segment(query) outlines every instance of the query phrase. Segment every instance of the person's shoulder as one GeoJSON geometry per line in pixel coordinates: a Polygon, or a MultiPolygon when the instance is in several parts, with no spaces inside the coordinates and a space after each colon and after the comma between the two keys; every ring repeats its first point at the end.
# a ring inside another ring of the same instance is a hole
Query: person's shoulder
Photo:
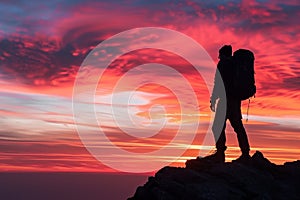
{"type": "Polygon", "coordinates": [[[229,61],[233,61],[233,56],[227,56],[229,57],[225,57],[225,60],[229,61]]]}
{"type": "Polygon", "coordinates": [[[230,64],[234,62],[233,57],[227,57],[225,58],[224,58],[222,62],[228,64],[230,64]]]}
{"type": "Polygon", "coordinates": [[[221,64],[225,64],[234,62],[233,61],[233,58],[231,57],[225,57],[219,60],[220,65],[221,64]]]}

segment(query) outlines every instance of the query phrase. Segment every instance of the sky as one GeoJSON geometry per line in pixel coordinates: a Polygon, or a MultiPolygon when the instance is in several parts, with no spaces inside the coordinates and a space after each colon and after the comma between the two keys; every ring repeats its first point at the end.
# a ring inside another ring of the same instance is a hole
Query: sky
{"type": "MultiPolygon", "coordinates": [[[[209,109],[209,92],[212,84],[205,81],[214,79],[204,71],[214,71],[218,60],[218,49],[225,44],[231,44],[234,50],[241,48],[249,49],[255,53],[255,74],[257,90],[256,97],[251,100],[248,123],[246,120],[247,101],[242,102],[244,121],[251,147],[251,152],[260,151],[273,162],[278,164],[299,159],[300,153],[299,119],[300,75],[300,26],[298,20],[300,16],[300,1],[292,0],[287,2],[262,0],[187,1],[172,1],[166,0],[144,1],[131,0],[119,1],[47,1],[43,3],[32,1],[1,1],[0,7],[0,171],[29,171],[118,172],[122,171],[135,172],[153,172],[161,165],[184,166],[185,161],[199,155],[199,151],[213,145],[211,138],[204,144],[207,133],[211,134],[209,125],[214,116],[209,109]],[[140,33],[134,28],[157,27],[180,33],[200,46],[199,51],[176,35],[168,34],[158,38],[158,32],[139,38],[134,37],[140,33]],[[200,74],[187,57],[200,60],[200,74]],[[104,53],[97,47],[113,37],[118,37],[106,46],[104,53]],[[96,84],[92,96],[86,91],[90,81],[96,84]],[[165,50],[170,45],[183,55],[165,50]],[[138,49],[138,45],[148,43],[152,48],[138,49]],[[119,34],[132,29],[126,39],[119,34]],[[130,46],[131,51],[123,51],[121,44],[130,46]],[[100,65],[106,59],[112,59],[108,66],[100,65]],[[123,53],[114,59],[112,55],[116,52],[123,53]]],[[[237,158],[240,154],[235,134],[229,125],[227,131],[227,161],[237,158]]]]}

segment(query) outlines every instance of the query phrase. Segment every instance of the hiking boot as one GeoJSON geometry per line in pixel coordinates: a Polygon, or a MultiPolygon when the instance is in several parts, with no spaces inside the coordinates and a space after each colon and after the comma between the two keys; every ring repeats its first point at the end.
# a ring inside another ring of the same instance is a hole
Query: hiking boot
{"type": "Polygon", "coordinates": [[[237,162],[246,164],[250,162],[251,156],[248,154],[242,154],[240,157],[235,160],[233,160],[233,162],[237,162]]]}
{"type": "Polygon", "coordinates": [[[196,158],[202,161],[206,161],[216,163],[224,163],[225,161],[225,152],[223,151],[216,151],[214,154],[201,158],[200,157],[196,158]]]}

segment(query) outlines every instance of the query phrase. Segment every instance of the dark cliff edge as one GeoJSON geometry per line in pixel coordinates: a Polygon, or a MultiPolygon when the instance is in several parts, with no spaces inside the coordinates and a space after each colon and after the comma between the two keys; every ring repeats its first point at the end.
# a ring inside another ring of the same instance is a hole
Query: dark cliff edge
{"type": "Polygon", "coordinates": [[[287,162],[282,165],[275,165],[265,158],[261,152],[256,152],[247,163],[232,162],[222,163],[205,163],[197,159],[186,161],[186,168],[165,167],[158,171],[154,177],[149,177],[147,183],[138,187],[133,197],[127,200],[195,200],[242,199],[253,199],[258,200],[262,199],[266,200],[273,199],[300,199],[300,160],[292,162],[287,162]]]}

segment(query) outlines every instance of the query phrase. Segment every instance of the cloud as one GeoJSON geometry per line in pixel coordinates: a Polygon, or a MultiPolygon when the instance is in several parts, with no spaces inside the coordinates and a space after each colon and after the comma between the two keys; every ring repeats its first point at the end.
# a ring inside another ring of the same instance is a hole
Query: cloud
{"type": "MultiPolygon", "coordinates": [[[[7,154],[1,154],[2,166],[8,168],[28,166],[35,170],[48,166],[52,169],[67,169],[71,167],[82,170],[99,167],[89,157],[80,144],[74,129],[71,100],[73,85],[79,67],[87,55],[97,44],[115,34],[132,28],[149,26],[170,28],[181,32],[191,37],[206,49],[213,60],[217,62],[218,50],[223,44],[232,44],[234,49],[241,48],[251,49],[255,54],[255,61],[257,96],[250,104],[250,115],[256,115],[258,121],[263,121],[266,125],[254,124],[249,127],[253,134],[252,140],[257,148],[267,145],[276,150],[276,145],[281,145],[281,149],[290,149],[289,144],[296,145],[299,140],[295,135],[299,113],[299,79],[300,75],[299,60],[300,42],[296,39],[300,37],[299,16],[299,1],[294,0],[286,2],[278,1],[247,0],[205,1],[114,1],[107,2],[79,1],[48,1],[42,4],[36,1],[31,4],[21,0],[14,4],[5,1],[0,3],[0,75],[1,95],[0,120],[1,124],[0,145],[7,154]],[[82,163],[76,163],[76,159],[87,161],[82,163]],[[61,166],[56,168],[56,161],[61,166]],[[273,126],[275,122],[281,126],[273,126]],[[43,155],[37,153],[42,151],[43,155]]],[[[97,94],[109,96],[115,84],[121,77],[134,68],[143,64],[154,62],[171,66],[185,77],[191,84],[201,102],[201,112],[210,113],[208,106],[209,95],[202,79],[187,61],[172,53],[159,50],[145,49],[125,54],[113,62],[105,72],[97,94]]],[[[134,104],[136,115],[146,121],[150,114],[149,110],[153,104],[166,105],[167,119],[175,125],[178,120],[178,103],[173,94],[165,88],[157,85],[145,85],[138,89],[145,99],[134,104]],[[151,99],[148,94],[157,95],[151,99]]],[[[152,79],[166,80],[167,85],[174,85],[185,94],[184,102],[191,105],[190,97],[184,86],[172,83],[173,74],[163,70],[158,73],[149,71],[137,71],[130,78],[141,80],[151,76],[152,79]]],[[[147,140],[138,141],[125,135],[119,136],[120,130],[113,126],[112,121],[107,118],[104,127],[114,142],[130,151],[130,144],[147,144],[147,140]]],[[[171,136],[164,132],[159,139],[151,138],[152,144],[159,146],[167,143],[171,136]]],[[[110,102],[99,102],[99,116],[106,117],[112,115],[107,111],[110,102]]],[[[129,92],[135,82],[127,80],[118,92],[129,92]]],[[[88,121],[79,125],[90,131],[94,131],[97,127],[88,121]]],[[[188,124],[196,120],[198,110],[190,112],[195,115],[188,119],[188,124]]],[[[133,151],[151,151],[154,147],[147,147],[143,150],[134,147],[133,151]]],[[[154,110],[151,116],[159,118],[160,111],[154,110]]],[[[271,154],[276,158],[285,159],[278,154],[271,154]]],[[[121,106],[122,112],[117,114],[122,118],[124,110],[121,106]]],[[[248,105],[243,101],[244,112],[248,105]]],[[[82,114],[87,112],[83,105],[82,114]]],[[[198,52],[189,52],[196,56],[198,52]]],[[[179,47],[186,45],[178,43],[179,47]]]]}
{"type": "Polygon", "coordinates": [[[112,170],[104,166],[93,158],[90,155],[83,146],[70,144],[70,142],[66,143],[55,143],[52,141],[44,142],[46,141],[25,141],[5,140],[1,139],[0,142],[1,149],[0,158],[0,164],[1,168],[5,171],[99,171],[103,172],[112,170]]]}

